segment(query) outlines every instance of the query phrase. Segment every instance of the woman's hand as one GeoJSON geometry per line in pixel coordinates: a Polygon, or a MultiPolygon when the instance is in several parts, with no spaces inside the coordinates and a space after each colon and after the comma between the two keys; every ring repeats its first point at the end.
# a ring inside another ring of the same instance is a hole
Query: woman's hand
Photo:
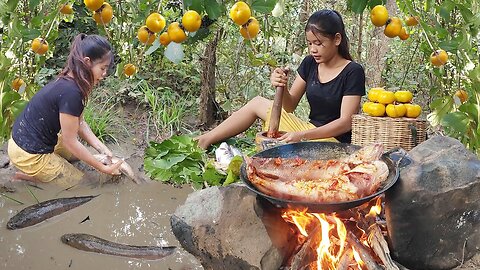
{"type": "Polygon", "coordinates": [[[119,169],[123,162],[124,161],[120,159],[118,162],[107,165],[105,165],[100,169],[99,170],[103,173],[110,175],[120,175],[120,173],[119,169]]]}
{"type": "Polygon", "coordinates": [[[300,131],[296,132],[288,132],[283,135],[277,139],[280,141],[287,143],[297,142],[305,140],[305,131],[300,131]]]}
{"type": "Polygon", "coordinates": [[[270,81],[271,79],[271,84],[275,87],[283,87],[287,86],[288,82],[288,75],[287,77],[288,68],[283,69],[281,68],[275,68],[271,75],[270,81]]]}

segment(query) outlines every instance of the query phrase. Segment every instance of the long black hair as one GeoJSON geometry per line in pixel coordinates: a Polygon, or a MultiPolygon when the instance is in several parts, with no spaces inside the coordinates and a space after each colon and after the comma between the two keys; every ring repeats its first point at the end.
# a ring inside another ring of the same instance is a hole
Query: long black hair
{"type": "Polygon", "coordinates": [[[102,60],[106,58],[110,58],[110,65],[113,65],[113,56],[112,47],[105,37],[97,35],[88,35],[81,33],[76,36],[73,41],[71,46],[69,55],[65,66],[58,76],[61,77],[67,77],[70,72],[73,74],[73,79],[77,84],[81,91],[84,104],[88,101],[88,96],[92,90],[94,82],[94,77],[89,64],[83,59],[89,56],[91,64],[97,60],[102,60]]]}
{"type": "Polygon", "coordinates": [[[324,9],[315,12],[310,16],[305,27],[305,31],[312,31],[315,35],[319,34],[333,39],[338,32],[341,36],[341,42],[338,47],[339,53],[344,59],[352,60],[349,50],[349,46],[348,37],[346,36],[345,27],[341,15],[337,11],[328,9],[324,9]]]}

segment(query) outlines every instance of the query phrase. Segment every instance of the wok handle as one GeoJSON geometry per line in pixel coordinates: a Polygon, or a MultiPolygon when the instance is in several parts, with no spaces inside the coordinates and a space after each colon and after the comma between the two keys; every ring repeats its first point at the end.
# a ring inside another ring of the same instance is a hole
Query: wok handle
{"type": "Polygon", "coordinates": [[[400,147],[396,147],[391,149],[384,153],[386,155],[393,161],[398,168],[403,168],[411,164],[412,160],[404,149],[400,147]]]}

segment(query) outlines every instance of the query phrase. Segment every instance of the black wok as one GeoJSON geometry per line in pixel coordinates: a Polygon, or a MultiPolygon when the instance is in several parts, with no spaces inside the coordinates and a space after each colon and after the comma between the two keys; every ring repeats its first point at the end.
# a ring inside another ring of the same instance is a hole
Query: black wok
{"type": "MultiPolygon", "coordinates": [[[[403,156],[397,161],[391,160],[397,156],[392,154],[392,150],[390,153],[386,153],[381,156],[381,160],[387,164],[389,170],[389,174],[384,185],[379,188],[375,193],[365,197],[356,200],[348,201],[325,203],[319,203],[305,202],[297,200],[292,200],[280,199],[266,194],[260,191],[252,184],[248,178],[246,170],[246,162],[242,163],[240,177],[249,189],[278,207],[283,208],[302,210],[308,209],[309,212],[334,212],[346,210],[363,204],[369,201],[373,198],[383,193],[395,184],[398,178],[399,174],[398,164],[403,156]]],[[[299,143],[286,144],[270,148],[257,153],[252,157],[259,157],[268,158],[272,157],[291,158],[298,157],[308,159],[337,159],[349,155],[362,147],[344,143],[318,142],[297,142],[299,143]]]]}

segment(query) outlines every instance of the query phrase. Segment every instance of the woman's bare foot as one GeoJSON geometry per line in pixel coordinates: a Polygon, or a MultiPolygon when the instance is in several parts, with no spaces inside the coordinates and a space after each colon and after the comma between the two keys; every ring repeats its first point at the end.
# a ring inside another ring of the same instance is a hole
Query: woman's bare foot
{"type": "Polygon", "coordinates": [[[21,180],[34,182],[38,182],[38,180],[32,176],[30,176],[22,172],[15,172],[14,176],[13,176],[12,180],[16,181],[21,180]]]}

